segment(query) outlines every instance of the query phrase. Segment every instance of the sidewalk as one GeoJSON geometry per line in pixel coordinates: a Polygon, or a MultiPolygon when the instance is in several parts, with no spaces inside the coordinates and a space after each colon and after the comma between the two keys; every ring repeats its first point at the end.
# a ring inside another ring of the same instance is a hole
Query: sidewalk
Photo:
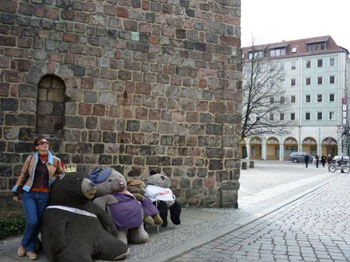
{"type": "Polygon", "coordinates": [[[350,261],[350,223],[349,219],[350,209],[348,203],[350,196],[350,174],[341,174],[330,183],[281,208],[244,226],[219,237],[197,248],[181,254],[168,260],[174,262],[212,261],[231,262],[298,262],[331,262],[350,261]]]}
{"type": "MultiPolygon", "coordinates": [[[[323,169],[311,169],[305,170],[301,165],[285,163],[275,163],[261,162],[257,161],[254,169],[242,170],[241,175],[242,193],[240,193],[239,201],[240,209],[234,209],[184,208],[181,217],[182,224],[174,227],[170,222],[167,228],[161,228],[159,233],[156,232],[156,228],[150,228],[150,242],[140,245],[130,245],[130,257],[125,261],[132,262],[151,262],[164,261],[211,241],[227,233],[237,229],[286,205],[338,178],[340,174],[330,174],[323,169]],[[281,177],[282,173],[286,174],[281,177]],[[260,186],[255,185],[260,183],[260,186]]],[[[28,258],[18,258],[16,255],[16,250],[20,242],[20,237],[0,242],[0,256],[2,262],[28,261],[28,258]]],[[[39,254],[38,262],[46,262],[48,261],[44,254],[39,254]]]]}

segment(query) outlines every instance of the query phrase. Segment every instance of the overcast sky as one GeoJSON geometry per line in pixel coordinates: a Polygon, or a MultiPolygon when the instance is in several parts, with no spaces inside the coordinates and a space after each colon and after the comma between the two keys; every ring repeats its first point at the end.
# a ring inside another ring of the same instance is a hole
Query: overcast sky
{"type": "Polygon", "coordinates": [[[277,42],[284,40],[293,40],[320,36],[329,35],[334,39],[337,44],[350,50],[350,0],[257,0],[241,0],[242,16],[241,26],[242,34],[242,47],[249,46],[252,44],[252,39],[254,39],[254,44],[265,44],[277,42]]]}

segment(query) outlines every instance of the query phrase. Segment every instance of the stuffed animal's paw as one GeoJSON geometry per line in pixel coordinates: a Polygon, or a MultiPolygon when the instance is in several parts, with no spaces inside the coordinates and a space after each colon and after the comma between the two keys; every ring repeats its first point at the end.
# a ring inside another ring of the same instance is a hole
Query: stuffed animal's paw
{"type": "Polygon", "coordinates": [[[151,216],[145,216],[144,219],[144,223],[150,226],[154,226],[155,224],[155,222],[151,216]]]}
{"type": "Polygon", "coordinates": [[[159,215],[158,213],[157,215],[153,216],[153,218],[154,224],[158,225],[162,225],[163,224],[163,220],[162,219],[159,215]]]}
{"type": "Polygon", "coordinates": [[[141,194],[137,193],[133,193],[134,196],[138,201],[143,202],[144,200],[144,196],[141,194]]]}

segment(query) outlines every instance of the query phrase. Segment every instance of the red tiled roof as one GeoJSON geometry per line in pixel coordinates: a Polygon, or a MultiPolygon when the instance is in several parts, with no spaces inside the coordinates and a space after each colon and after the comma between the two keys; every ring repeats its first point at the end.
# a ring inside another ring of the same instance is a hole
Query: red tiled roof
{"type": "Polygon", "coordinates": [[[277,42],[279,43],[271,43],[264,45],[260,45],[247,47],[243,47],[242,50],[245,55],[244,57],[245,59],[249,58],[246,55],[249,51],[255,50],[256,51],[260,50],[264,50],[264,57],[269,58],[269,49],[281,48],[286,47],[286,55],[273,57],[275,59],[287,57],[301,56],[306,55],[339,52],[348,52],[347,50],[337,45],[331,36],[322,36],[320,37],[316,37],[296,40],[277,42]],[[327,42],[327,48],[324,50],[320,50],[312,52],[307,52],[307,45],[310,44],[320,43],[322,42],[327,42]],[[292,49],[296,47],[297,48],[296,52],[292,52],[292,49]]]}

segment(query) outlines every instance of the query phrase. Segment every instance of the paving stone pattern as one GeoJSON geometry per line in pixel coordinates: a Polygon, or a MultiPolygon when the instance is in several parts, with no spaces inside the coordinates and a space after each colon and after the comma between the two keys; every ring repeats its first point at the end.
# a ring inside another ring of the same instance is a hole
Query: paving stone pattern
{"type": "Polygon", "coordinates": [[[327,186],[309,195],[294,203],[287,206],[237,230],[215,240],[181,256],[170,260],[176,262],[195,261],[211,261],[215,262],[242,261],[320,261],[350,261],[350,210],[348,202],[350,195],[350,176],[344,175],[327,186]]]}

